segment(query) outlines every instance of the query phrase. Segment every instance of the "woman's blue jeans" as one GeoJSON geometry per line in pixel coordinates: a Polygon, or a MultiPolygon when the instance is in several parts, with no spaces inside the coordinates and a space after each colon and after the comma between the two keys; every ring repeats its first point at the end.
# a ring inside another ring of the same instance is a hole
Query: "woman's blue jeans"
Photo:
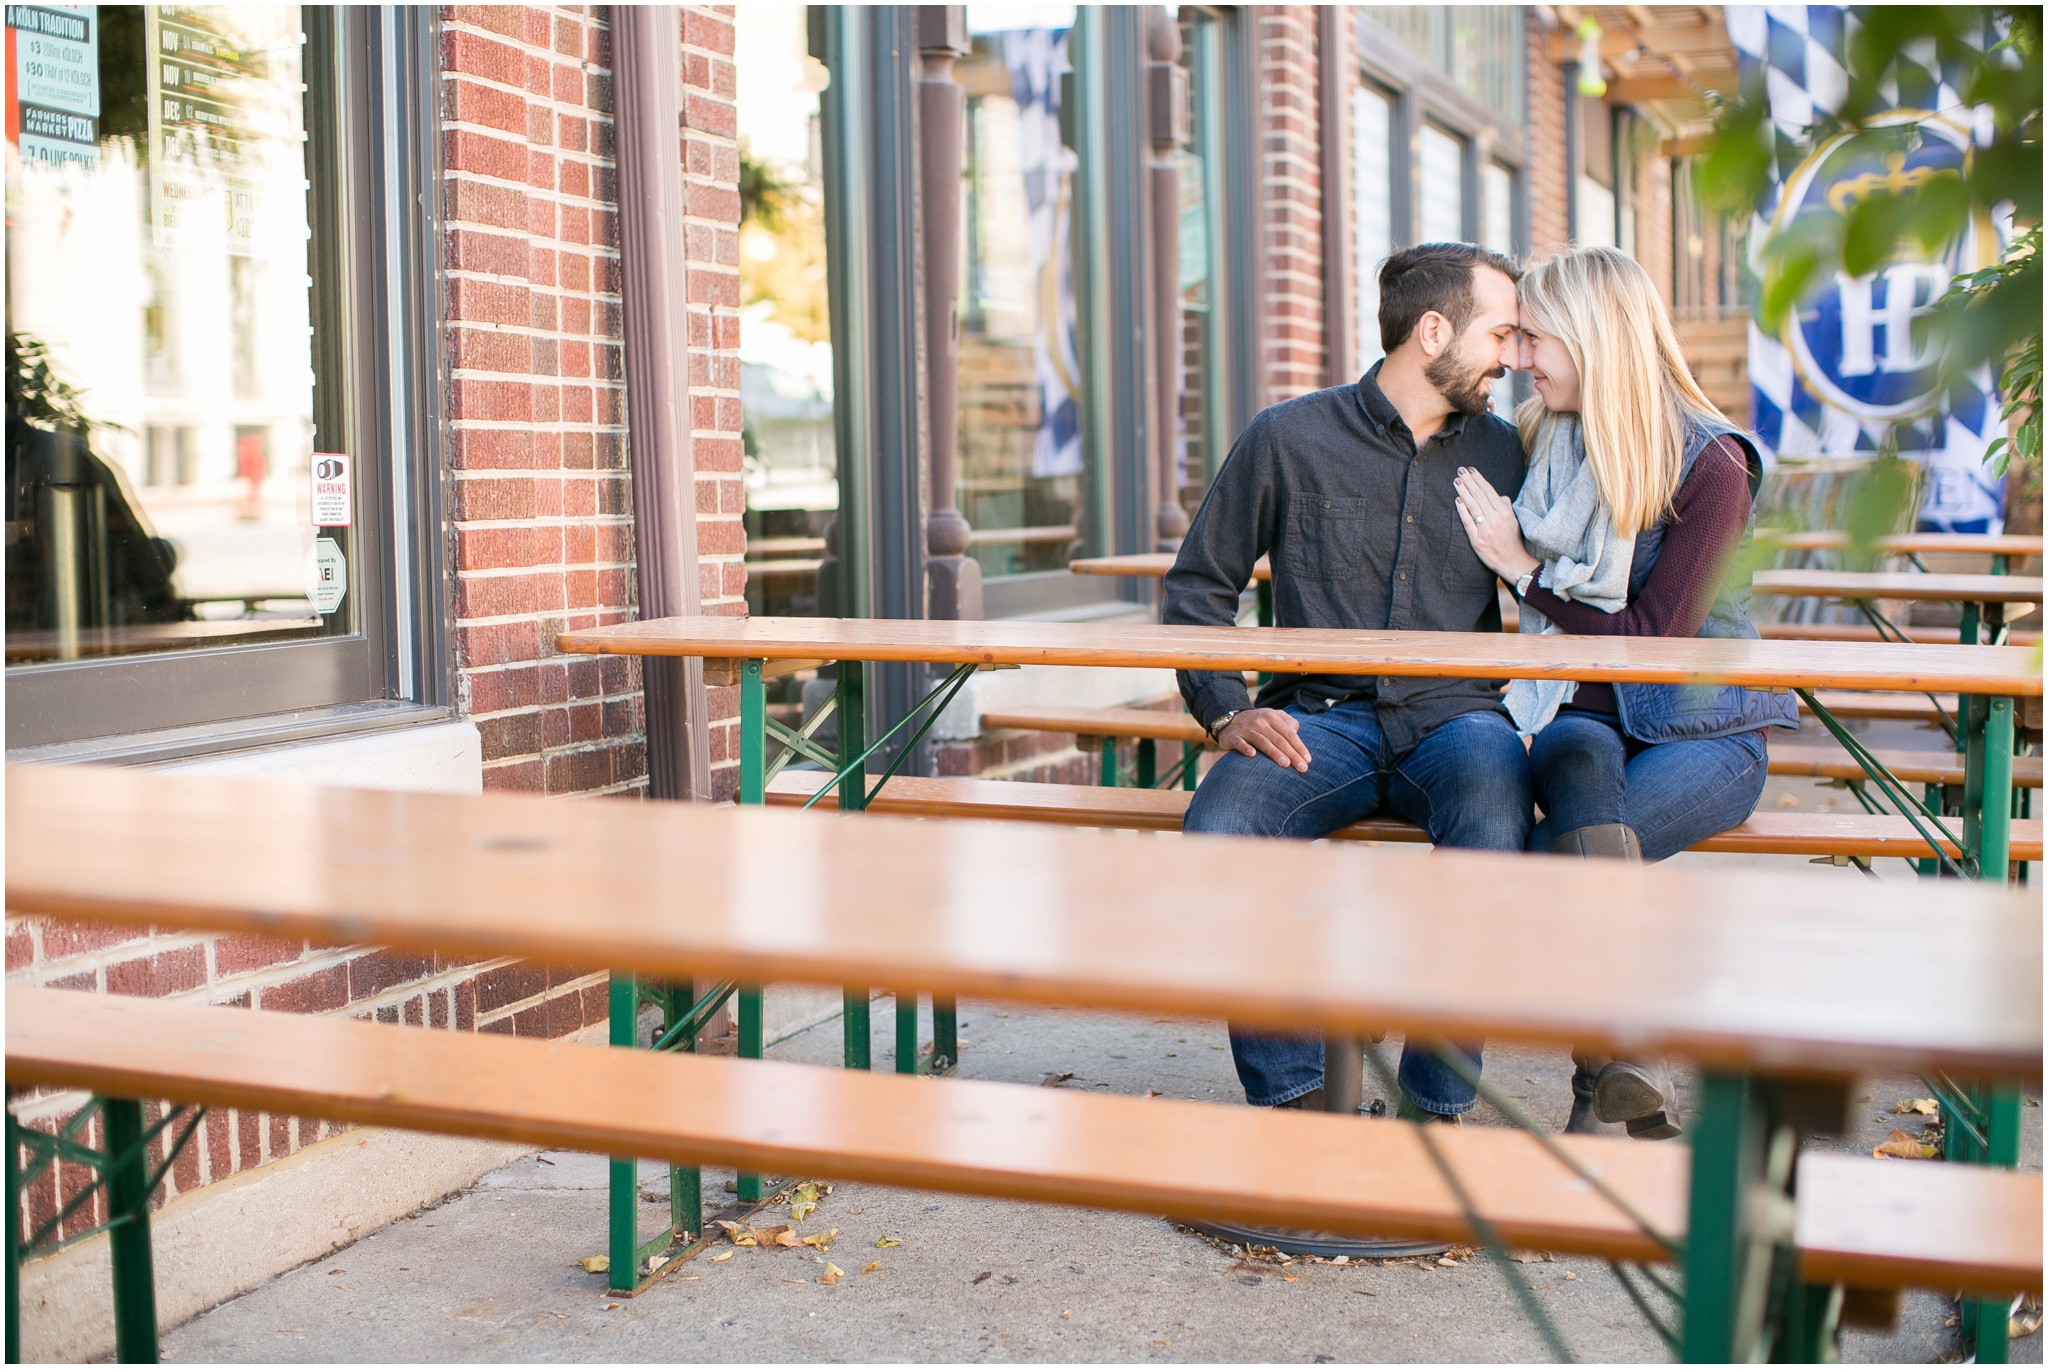
{"type": "MultiPolygon", "coordinates": [[[[1422,826],[1437,846],[1522,851],[1534,818],[1527,755],[1510,722],[1496,711],[1470,712],[1440,725],[1399,761],[1386,754],[1374,704],[1361,698],[1316,713],[1289,707],[1312,761],[1305,775],[1261,757],[1226,754],[1217,761],[1199,786],[1183,823],[1186,832],[1316,839],[1385,809],[1422,826]]],[[[1320,1035],[1262,1035],[1231,1028],[1230,1039],[1236,1066],[1249,1103],[1270,1106],[1300,1098],[1323,1084],[1323,1043],[1320,1035]]],[[[1437,1113],[1463,1113],[1475,1105],[1476,1091],[1430,1052],[1405,1048],[1399,1066],[1400,1087],[1420,1106],[1437,1113]]],[[[1477,1047],[1459,1047],[1477,1068],[1482,1057],[1477,1047]]]]}
{"type": "Polygon", "coordinates": [[[1534,737],[1529,758],[1535,796],[1545,815],[1530,833],[1529,850],[1548,851],[1556,839],[1586,826],[1621,823],[1635,830],[1645,861],[1659,861],[1746,820],[1756,809],[1767,775],[1767,748],[1762,730],[1709,740],[1681,740],[1649,745],[1625,736],[1617,718],[1563,710],[1534,737]]]}

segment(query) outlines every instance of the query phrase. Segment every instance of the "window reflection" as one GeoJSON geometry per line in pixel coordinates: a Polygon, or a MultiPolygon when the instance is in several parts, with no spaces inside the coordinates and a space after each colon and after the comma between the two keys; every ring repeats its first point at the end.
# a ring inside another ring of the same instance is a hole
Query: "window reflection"
{"type": "MultiPolygon", "coordinates": [[[[7,174],[7,653],[10,663],[219,645],[354,629],[350,528],[313,526],[315,421],[301,12],[297,7],[10,6],[7,174]],[[330,589],[313,589],[324,566],[330,589]]],[[[343,434],[319,434],[346,456],[343,434]]]]}
{"type": "Polygon", "coordinates": [[[803,5],[750,4],[735,9],[735,58],[742,211],[740,234],[740,358],[750,612],[780,615],[817,615],[817,570],[825,552],[825,531],[838,505],[831,342],[827,288],[820,97],[830,78],[823,65],[808,55],[803,5]]]}
{"type": "Polygon", "coordinates": [[[1061,104],[1069,71],[1072,6],[968,6],[972,52],[953,69],[966,94],[967,125],[959,363],[959,500],[971,530],[970,550],[987,577],[1063,568],[1076,549],[1083,452],[1071,236],[1075,154],[1061,138],[1061,104]]]}

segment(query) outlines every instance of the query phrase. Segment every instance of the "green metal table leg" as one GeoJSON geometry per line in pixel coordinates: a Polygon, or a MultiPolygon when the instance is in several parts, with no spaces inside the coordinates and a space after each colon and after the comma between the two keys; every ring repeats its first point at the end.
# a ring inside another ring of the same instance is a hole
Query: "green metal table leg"
{"type": "MultiPolygon", "coordinates": [[[[757,984],[740,987],[736,995],[738,1006],[738,1030],[737,1055],[742,1058],[759,1060],[763,1054],[763,988],[757,984]]],[[[742,1172],[736,1178],[736,1198],[741,1204],[758,1203],[764,1195],[763,1177],[759,1174],[742,1172]]]]}
{"type": "Polygon", "coordinates": [[[2013,699],[1999,696],[1979,701],[1985,722],[1979,742],[1981,751],[1981,774],[1978,778],[1979,836],[1979,878],[2002,885],[2008,881],[2009,871],[2014,735],[2013,699]]]}
{"type": "Polygon", "coordinates": [[[19,1278],[22,1259],[22,1148],[17,1135],[18,1124],[12,1111],[7,1110],[4,1122],[6,1153],[6,1302],[5,1357],[8,1364],[21,1363],[19,1278]]]}
{"type": "MultiPolygon", "coordinates": [[[[637,1159],[626,1157],[611,1157],[609,1168],[608,1286],[615,1292],[630,1293],[635,1287],[638,1253],[638,1186],[637,1159]]],[[[613,971],[609,983],[609,1044],[614,1047],[631,1048],[637,1047],[638,986],[634,975],[613,971]]]]}
{"type": "Polygon", "coordinates": [[[932,1000],[933,1036],[933,1055],[930,1066],[933,1073],[943,1073],[951,1070],[958,1062],[958,1021],[957,1002],[953,998],[934,995],[932,1000]]]}
{"type": "Polygon", "coordinates": [[[895,1071],[900,1074],[915,1074],[919,1071],[918,1026],[919,995],[899,992],[896,997],[895,1016],[895,1071]]]}
{"type": "MultiPolygon", "coordinates": [[[[841,811],[864,811],[866,804],[865,765],[851,763],[865,751],[865,662],[841,661],[837,666],[836,690],[837,754],[849,767],[838,788],[841,811]]],[[[846,987],[843,992],[843,1064],[847,1069],[869,1070],[872,1066],[870,995],[866,986],[846,987]]]]}
{"type": "Polygon", "coordinates": [[[148,1158],[141,1144],[145,1130],[141,1104],[136,1100],[106,1099],[103,1110],[107,1154],[117,1161],[109,1166],[106,1191],[109,1218],[118,1220],[109,1233],[117,1360],[124,1363],[158,1363],[157,1325],[150,1233],[148,1158]]]}
{"type": "Polygon", "coordinates": [[[1180,779],[1181,789],[1193,792],[1197,787],[1199,779],[1199,768],[1198,764],[1201,748],[1198,743],[1183,742],[1183,761],[1180,779]]]}
{"type": "Polygon", "coordinates": [[[1256,582],[1256,608],[1258,625],[1264,627],[1272,627],[1275,621],[1273,588],[1270,580],[1256,582]]]}
{"type": "Polygon", "coordinates": [[[1156,763],[1156,741],[1142,738],[1137,741],[1136,750],[1136,786],[1142,789],[1149,789],[1155,786],[1157,776],[1156,763]]]}
{"type": "MultiPolygon", "coordinates": [[[[1984,1107],[1986,1146],[1980,1162],[2007,1168],[2016,1167],[2018,1160],[2022,1102],[2020,1090],[2010,1087],[1999,1087],[1975,1095],[1984,1107]]],[[[1962,1327],[1965,1337],[1974,1332],[1976,1360],[1984,1364],[2009,1362],[2010,1298],[1968,1300],[1962,1310],[1962,1327]]]]}
{"type": "Polygon", "coordinates": [[[741,689],[739,802],[743,804],[760,804],[765,802],[766,705],[763,673],[764,661],[748,660],[743,663],[741,689]]]}
{"type": "Polygon", "coordinates": [[[1099,738],[1101,748],[1099,782],[1104,787],[1116,787],[1119,783],[1118,739],[1111,737],[1099,738]]]}
{"type": "Polygon", "coordinates": [[[1749,1217],[1750,1195],[1764,1175],[1765,1120],[1748,1077],[1713,1073],[1703,1077],[1699,1115],[1693,1137],[1689,1222],[1685,1259],[1685,1305],[1682,1347],[1685,1362],[1727,1363],[1746,1360],[1760,1330],[1760,1310],[1748,1289],[1757,1279],[1749,1217]]]}
{"type": "Polygon", "coordinates": [[[1985,813],[1985,743],[1984,730],[1988,713],[1988,700],[1975,696],[1959,697],[1960,719],[1965,739],[1963,754],[1965,771],[1962,795],[1963,823],[1962,839],[1966,857],[1977,861],[1979,876],[1983,878],[1982,841],[1985,813]]]}

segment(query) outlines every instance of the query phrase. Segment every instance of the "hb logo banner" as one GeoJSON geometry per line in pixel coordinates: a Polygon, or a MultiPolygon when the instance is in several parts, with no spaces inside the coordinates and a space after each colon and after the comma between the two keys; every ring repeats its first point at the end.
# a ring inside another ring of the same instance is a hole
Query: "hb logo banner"
{"type": "MultiPolygon", "coordinates": [[[[1996,230],[1980,224],[1930,258],[1899,257],[1864,278],[1838,273],[1771,334],[1752,318],[1749,345],[1754,430],[1773,454],[1789,457],[1874,453],[1888,431],[1895,432],[1899,451],[1926,467],[1920,525],[1935,531],[1995,531],[2001,526],[2002,491],[1983,463],[1987,446],[2002,431],[1994,379],[1986,367],[1945,395],[1936,392],[1936,361],[1922,322],[1954,276],[1994,262],[2002,247],[1996,230]]],[[[1817,113],[1836,113],[1848,87],[1842,61],[1856,10],[1843,6],[1730,6],[1724,11],[1746,86],[1760,77],[1769,97],[1775,151],[1772,190],[1756,208],[1749,234],[1754,269],[1769,238],[1809,214],[1846,212],[1864,196],[1913,193],[1936,178],[1959,175],[1972,146],[1973,113],[1963,105],[1948,72],[1901,59],[1891,122],[1918,122],[1922,134],[1913,150],[1877,156],[1850,148],[1847,137],[1812,138],[1817,113]]]]}

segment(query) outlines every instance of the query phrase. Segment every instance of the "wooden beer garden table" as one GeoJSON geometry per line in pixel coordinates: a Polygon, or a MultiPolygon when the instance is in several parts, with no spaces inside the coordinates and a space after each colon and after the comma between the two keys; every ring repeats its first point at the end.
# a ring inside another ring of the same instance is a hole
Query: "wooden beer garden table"
{"type": "MultiPolygon", "coordinates": [[[[1393,1030],[1458,1041],[1489,1037],[1687,1056],[1707,1071],[1691,1138],[1690,1216],[1683,1242],[1688,1357],[1726,1358],[1729,1348],[1693,1335],[1741,1323],[1744,1275],[1790,1239],[1768,1216],[1790,1202],[1783,1138],[1847,1102],[1849,1077],[1872,1070],[1952,1073],[2004,1084],[2016,1136],[2019,1083],[2041,1076],[2041,921],[2022,894],[1973,883],[1853,886],[1854,898],[1811,882],[1459,851],[1423,862],[1369,848],[1240,842],[1112,843],[1062,828],[870,818],[838,822],[755,808],[557,803],[525,797],[373,792],[168,776],[123,768],[12,766],[7,774],[7,905],[18,913],[615,967],[615,1011],[638,982],[874,982],[927,991],[1321,1028],[1360,1051],[1365,1034],[1393,1030]],[[1573,969],[1597,958],[1630,965],[1630,975],[1583,977],[1573,969]],[[1243,911],[1256,905],[1287,921],[1287,935],[1243,911]]],[[[654,626],[692,646],[783,654],[796,632],[734,637],[735,619],[654,626]]],[[[888,624],[847,624],[836,651],[913,650],[888,624]]],[[[783,1107],[807,1118],[822,1104],[784,1083],[744,1104],[757,1119],[783,1107]]],[[[627,1187],[623,1228],[630,1253],[637,1196],[627,1187]]],[[[987,637],[975,652],[1024,654],[987,637]]]]}

